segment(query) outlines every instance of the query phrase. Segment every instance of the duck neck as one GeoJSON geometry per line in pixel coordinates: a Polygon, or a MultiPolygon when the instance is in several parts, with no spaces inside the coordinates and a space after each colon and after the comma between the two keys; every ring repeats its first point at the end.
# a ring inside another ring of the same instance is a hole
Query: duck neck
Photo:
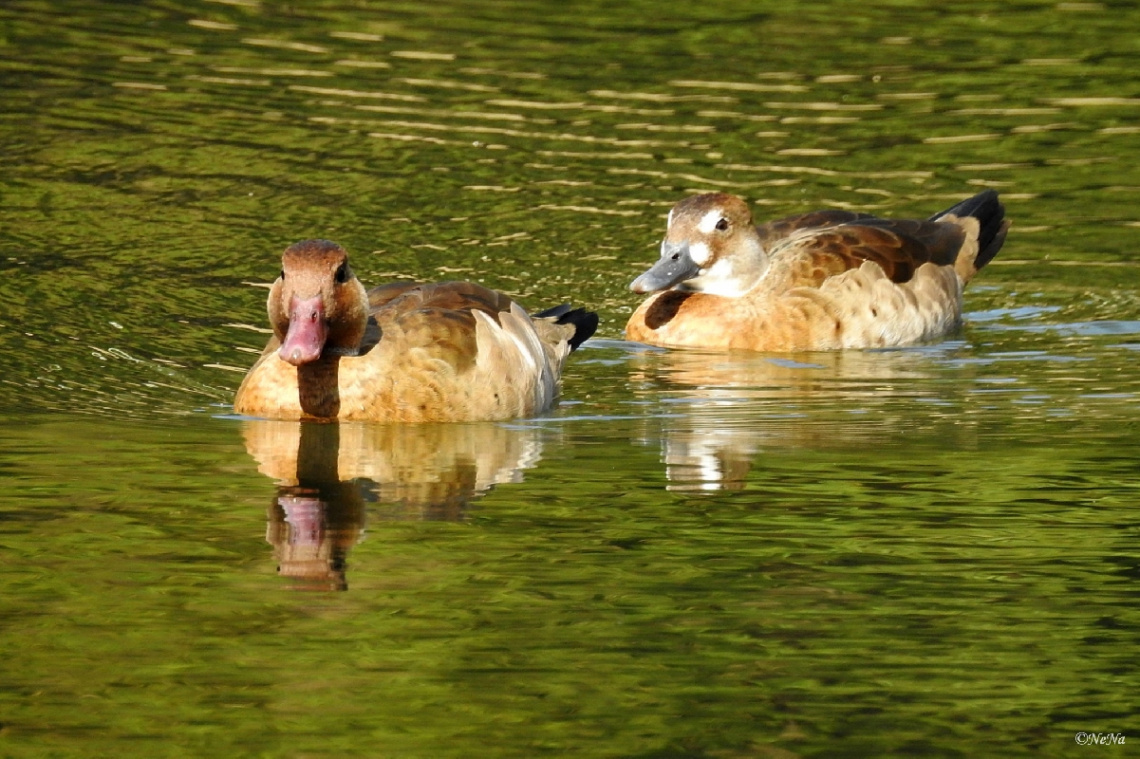
{"type": "Polygon", "coordinates": [[[340,357],[333,355],[323,355],[318,360],[301,365],[297,370],[299,401],[303,412],[310,417],[328,419],[336,419],[339,415],[341,403],[339,388],[340,357]]]}
{"type": "Polygon", "coordinates": [[[688,283],[688,289],[711,295],[727,297],[739,297],[753,290],[759,283],[768,269],[769,259],[761,243],[757,240],[748,240],[743,249],[735,251],[733,255],[718,259],[701,275],[688,283]]]}

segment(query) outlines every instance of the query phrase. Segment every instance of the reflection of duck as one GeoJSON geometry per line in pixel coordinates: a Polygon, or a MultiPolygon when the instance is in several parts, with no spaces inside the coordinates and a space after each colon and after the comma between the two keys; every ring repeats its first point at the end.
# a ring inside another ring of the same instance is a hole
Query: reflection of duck
{"type": "Polygon", "coordinates": [[[346,588],[345,561],[348,551],[363,535],[367,501],[380,501],[375,510],[388,519],[463,519],[469,502],[497,484],[521,481],[521,471],[535,465],[541,456],[540,429],[531,427],[506,427],[492,423],[472,424],[383,425],[359,423],[337,424],[258,420],[243,421],[243,432],[248,453],[257,461],[259,471],[277,481],[278,493],[271,510],[267,538],[275,547],[280,574],[304,580],[303,588],[346,588]]]}
{"type": "Polygon", "coordinates": [[[273,284],[268,301],[269,318],[275,334],[237,392],[233,408],[239,413],[275,419],[329,419],[401,422],[497,420],[532,415],[547,410],[559,392],[562,367],[568,354],[596,331],[597,315],[563,305],[531,317],[506,295],[471,283],[393,284],[366,291],[349,267],[346,251],[329,241],[307,240],[285,250],[281,275],[273,284]]]}
{"type": "Polygon", "coordinates": [[[632,357],[633,379],[639,382],[658,382],[680,389],[700,407],[711,407],[714,401],[729,399],[792,399],[807,402],[814,400],[860,399],[874,396],[897,383],[927,376],[931,352],[940,348],[924,348],[882,351],[804,352],[776,356],[747,352],[722,352],[706,350],[682,349],[668,351],[646,350],[632,357]]]}
{"type": "Polygon", "coordinates": [[[656,345],[781,352],[898,346],[941,338],[960,325],[963,286],[1000,251],[1009,225],[996,192],[988,189],[927,220],[884,220],[865,214],[840,211],[821,211],[790,217],[755,227],[747,203],[731,195],[713,192],[684,199],[671,210],[660,260],[631,284],[635,293],[655,293],[634,312],[625,328],[629,339],[656,345]]]}
{"type": "Polygon", "coordinates": [[[632,358],[632,380],[644,392],[668,396],[668,414],[652,420],[646,438],[660,444],[670,490],[737,490],[743,488],[755,461],[764,450],[797,448],[818,449],[873,445],[884,436],[884,427],[903,423],[888,409],[919,379],[927,377],[932,349],[803,353],[780,357],[743,352],[725,353],[682,349],[669,351],[647,350],[632,358]]]}
{"type": "Polygon", "coordinates": [[[535,465],[541,457],[540,429],[532,427],[508,427],[491,423],[452,425],[382,425],[361,423],[336,425],[246,419],[243,429],[247,450],[259,465],[258,470],[285,486],[319,482],[371,481],[375,492],[373,499],[385,504],[401,504],[410,518],[460,518],[467,503],[495,485],[521,481],[521,472],[535,465]]]}
{"type": "Polygon", "coordinates": [[[339,492],[330,492],[330,486],[282,488],[270,509],[266,540],[274,546],[280,575],[296,580],[295,588],[317,590],[347,590],[346,561],[348,552],[361,538],[365,523],[364,501],[356,483],[337,483],[331,486],[339,492]]]}

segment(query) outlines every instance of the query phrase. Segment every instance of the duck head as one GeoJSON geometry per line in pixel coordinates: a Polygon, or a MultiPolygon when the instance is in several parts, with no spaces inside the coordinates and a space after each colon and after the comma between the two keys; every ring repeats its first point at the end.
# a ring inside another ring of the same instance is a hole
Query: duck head
{"type": "Polygon", "coordinates": [[[368,318],[368,299],[366,291],[349,266],[347,252],[337,244],[324,240],[306,240],[292,245],[283,252],[281,274],[272,286],[267,304],[270,322],[281,345],[277,353],[283,360],[298,366],[315,361],[325,355],[356,355],[365,332],[368,318]]]}
{"type": "Polygon", "coordinates": [[[651,268],[631,283],[631,289],[638,293],[650,293],[670,288],[732,297],[741,295],[753,287],[767,268],[768,258],[754,226],[749,206],[738,197],[722,193],[709,193],[689,197],[676,204],[669,214],[666,237],[661,244],[661,257],[651,268]]]}

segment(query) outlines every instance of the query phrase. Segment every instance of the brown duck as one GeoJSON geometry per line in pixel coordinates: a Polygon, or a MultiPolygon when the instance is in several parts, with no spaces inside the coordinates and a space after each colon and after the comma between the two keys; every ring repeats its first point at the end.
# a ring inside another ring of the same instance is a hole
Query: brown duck
{"type": "Polygon", "coordinates": [[[550,408],[560,391],[562,367],[567,356],[597,330],[597,314],[563,305],[532,316],[505,294],[466,281],[433,284],[395,283],[367,291],[351,270],[345,249],[326,240],[306,240],[287,247],[282,258],[282,272],[269,291],[268,312],[274,335],[238,389],[234,403],[236,413],[265,418],[399,422],[449,422],[499,420],[539,414],[550,408]]]}
{"type": "Polygon", "coordinates": [[[628,339],[656,345],[783,352],[870,348],[908,345],[942,338],[961,326],[962,288],[1001,250],[1009,225],[996,192],[988,189],[926,220],[886,220],[867,214],[833,210],[812,212],[754,226],[748,205],[741,198],[721,193],[702,194],[682,200],[671,210],[659,260],[630,285],[635,293],[654,293],[633,313],[625,329],[628,339]]]}

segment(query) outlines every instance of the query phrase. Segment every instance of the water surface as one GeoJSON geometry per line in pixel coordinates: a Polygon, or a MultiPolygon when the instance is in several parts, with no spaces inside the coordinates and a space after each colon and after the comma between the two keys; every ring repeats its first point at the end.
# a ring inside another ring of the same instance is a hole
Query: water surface
{"type": "Polygon", "coordinates": [[[0,752],[7,756],[326,756],[1067,756],[1078,750],[1075,733],[1135,733],[1140,425],[1137,171],[1136,8],[1118,4],[623,3],[464,2],[460,3],[44,2],[16,0],[0,7],[0,305],[0,582],[0,752]],[[724,190],[748,197],[761,218],[826,206],[925,217],[984,187],[997,187],[1015,224],[1002,255],[970,286],[964,331],[939,345],[884,351],[768,357],[657,350],[622,341],[621,327],[638,300],[626,286],[654,257],[669,206],[692,191],[724,190]],[[571,361],[563,404],[539,420],[462,426],[302,425],[234,418],[227,403],[265,339],[264,289],[286,244],[315,235],[344,243],[362,280],[471,278],[512,293],[533,309],[568,300],[599,310],[603,329],[571,361]]]}

